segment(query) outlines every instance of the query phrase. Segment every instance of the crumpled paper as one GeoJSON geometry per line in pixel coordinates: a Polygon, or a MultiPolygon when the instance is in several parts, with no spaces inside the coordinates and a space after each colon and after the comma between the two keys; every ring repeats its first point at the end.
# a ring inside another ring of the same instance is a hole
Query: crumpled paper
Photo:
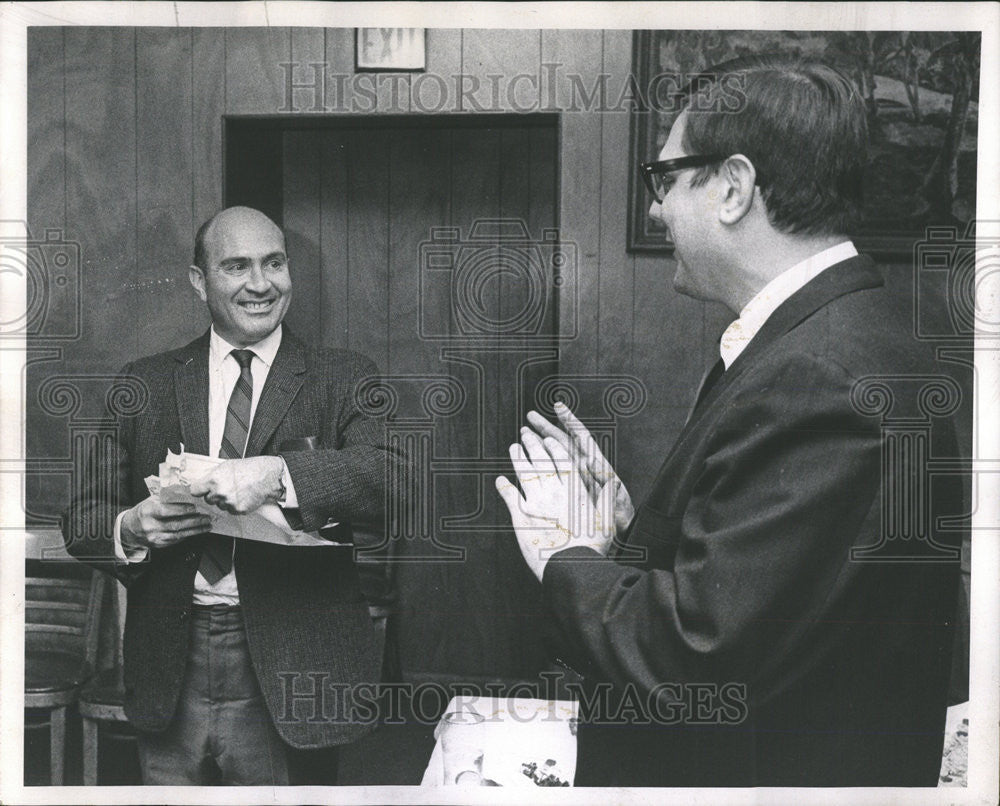
{"type": "Polygon", "coordinates": [[[234,515],[206,502],[203,498],[190,494],[190,484],[206,475],[224,459],[186,452],[182,443],[180,455],[168,449],[165,461],[159,464],[159,476],[150,476],[145,479],[146,486],[152,496],[158,496],[161,501],[169,503],[191,503],[197,510],[211,517],[211,532],[232,537],[289,546],[332,546],[337,544],[323,539],[314,533],[294,530],[288,523],[279,507],[274,504],[266,504],[255,511],[244,515],[234,515]]]}

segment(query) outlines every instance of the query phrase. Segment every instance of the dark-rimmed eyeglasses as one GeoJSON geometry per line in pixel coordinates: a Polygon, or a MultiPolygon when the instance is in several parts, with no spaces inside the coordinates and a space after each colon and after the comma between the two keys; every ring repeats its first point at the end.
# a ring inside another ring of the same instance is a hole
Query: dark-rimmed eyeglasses
{"type": "Polygon", "coordinates": [[[673,159],[641,163],[639,167],[642,178],[649,191],[658,202],[662,202],[674,183],[674,179],[671,174],[684,169],[702,167],[720,162],[726,158],[720,155],[693,155],[673,159]]]}

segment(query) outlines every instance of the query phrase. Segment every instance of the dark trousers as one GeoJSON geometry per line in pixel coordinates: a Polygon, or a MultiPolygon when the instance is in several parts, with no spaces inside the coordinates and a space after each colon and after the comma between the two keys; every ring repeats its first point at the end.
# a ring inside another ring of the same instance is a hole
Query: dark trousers
{"type": "Polygon", "coordinates": [[[283,742],[274,727],[262,695],[251,662],[240,607],[221,606],[194,607],[190,650],[178,707],[170,727],[162,734],[138,733],[138,741],[143,780],[145,785],[331,785],[336,783],[337,748],[297,751],[283,742]]]}

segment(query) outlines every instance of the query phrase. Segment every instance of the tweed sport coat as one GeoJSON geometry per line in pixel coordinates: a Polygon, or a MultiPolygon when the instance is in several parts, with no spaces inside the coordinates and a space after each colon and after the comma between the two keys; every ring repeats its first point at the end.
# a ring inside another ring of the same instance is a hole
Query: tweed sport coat
{"type": "MultiPolygon", "coordinates": [[[[143,478],[155,474],[168,449],[208,453],[208,367],[209,333],[184,347],[135,361],[122,374],[145,389],[143,410],[118,419],[118,440],[100,456],[99,470],[72,503],[62,525],[68,550],[78,558],[118,575],[128,588],[124,642],[125,711],[139,730],[157,732],[167,728],[176,708],[187,656],[194,581],[204,540],[197,536],[170,547],[151,551],[147,562],[126,566],[115,563],[110,525],[117,514],[148,496],[143,478]]],[[[238,539],[234,559],[250,654],[269,711],[282,738],[296,748],[317,748],[350,742],[374,726],[370,720],[358,720],[353,700],[336,687],[378,683],[380,666],[373,627],[349,547],[286,547],[238,539]]],[[[286,329],[263,389],[248,438],[246,456],[273,454],[288,440],[314,437],[319,449],[282,453],[294,483],[304,530],[316,530],[333,518],[345,524],[382,520],[388,453],[383,419],[363,413],[353,396],[357,381],[378,371],[370,360],[354,352],[308,348],[286,329]]]]}
{"type": "MultiPolygon", "coordinates": [[[[891,540],[869,557],[851,556],[851,548],[874,547],[891,528],[882,519],[906,511],[907,500],[887,501],[883,490],[900,490],[928,457],[915,449],[901,466],[892,463],[882,419],[858,394],[862,379],[886,379],[892,418],[921,417],[920,400],[904,398],[908,384],[945,375],[931,348],[915,339],[910,297],[890,290],[870,258],[858,256],[828,269],[784,302],[701,402],[666,458],[613,560],[581,547],[554,554],[543,575],[543,593],[563,659],[584,675],[592,712],[579,729],[578,784],[682,786],[935,786],[940,765],[953,625],[958,588],[960,530],[943,528],[941,516],[967,513],[959,476],[938,477],[919,493],[930,539],[891,540]],[[604,703],[594,695],[605,684],[614,692],[604,703]],[[926,556],[920,561],[897,559],[908,552],[926,556]]],[[[952,421],[934,416],[931,453],[940,457],[958,456],[952,421]]]]}

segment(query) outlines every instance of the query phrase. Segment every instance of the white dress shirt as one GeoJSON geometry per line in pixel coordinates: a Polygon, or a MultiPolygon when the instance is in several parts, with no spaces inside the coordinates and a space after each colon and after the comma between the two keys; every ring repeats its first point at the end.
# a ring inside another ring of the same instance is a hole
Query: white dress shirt
{"type": "MultiPolygon", "coordinates": [[[[229,400],[241,371],[238,363],[231,353],[236,348],[218,335],[213,326],[210,334],[209,359],[209,456],[218,456],[223,436],[229,400]]],[[[281,325],[259,342],[246,348],[255,352],[250,366],[253,383],[250,418],[251,428],[260,395],[281,342],[282,330],[281,325]]],[[[239,604],[239,597],[234,567],[213,586],[198,572],[195,577],[193,603],[201,605],[224,604],[239,604]]],[[[114,534],[115,555],[119,561],[133,563],[145,560],[149,550],[144,546],[126,554],[121,542],[120,528],[123,512],[116,520],[114,534]]],[[[286,491],[284,499],[280,503],[284,508],[297,507],[297,500],[289,472],[285,465],[282,478],[286,491]]]]}
{"type": "Polygon", "coordinates": [[[845,241],[812,256],[783,272],[773,279],[743,307],[738,319],[732,322],[724,332],[720,341],[720,354],[727,370],[779,306],[823,271],[832,266],[857,255],[857,251],[852,241],[845,241]]]}

